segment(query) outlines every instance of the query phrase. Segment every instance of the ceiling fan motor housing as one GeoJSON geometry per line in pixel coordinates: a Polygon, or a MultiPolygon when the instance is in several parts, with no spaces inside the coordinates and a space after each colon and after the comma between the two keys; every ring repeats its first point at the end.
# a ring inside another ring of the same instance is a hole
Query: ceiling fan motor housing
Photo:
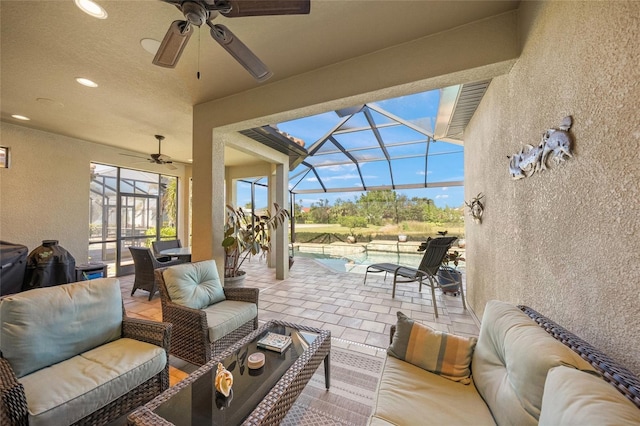
{"type": "Polygon", "coordinates": [[[189,1],[187,1],[181,4],[181,9],[187,21],[194,25],[199,27],[203,24],[208,20],[208,14],[204,7],[201,4],[189,1]]]}

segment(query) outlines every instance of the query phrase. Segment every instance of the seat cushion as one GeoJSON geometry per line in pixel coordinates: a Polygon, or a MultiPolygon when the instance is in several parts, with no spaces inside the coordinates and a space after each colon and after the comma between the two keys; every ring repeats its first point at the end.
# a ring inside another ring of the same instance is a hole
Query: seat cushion
{"type": "Polygon", "coordinates": [[[589,373],[563,366],[550,369],[545,383],[539,424],[543,426],[568,425],[593,425],[608,426],[640,425],[640,411],[637,407],[610,384],[600,377],[589,373]]]}
{"type": "Polygon", "coordinates": [[[468,338],[435,330],[427,326],[414,321],[398,310],[397,315],[398,319],[396,329],[392,342],[387,351],[388,354],[446,378],[466,384],[470,384],[470,365],[472,356],[477,340],[476,338],[468,338]]]}
{"type": "Polygon", "coordinates": [[[472,361],[472,372],[475,385],[491,410],[498,424],[536,425],[539,419],[545,382],[548,371],[555,366],[566,365],[593,372],[593,368],[576,353],[553,337],[514,305],[498,301],[489,301],[486,306],[482,321],[480,333],[472,361]]]}
{"type": "Polygon", "coordinates": [[[473,382],[467,385],[452,381],[408,363],[389,356],[385,359],[385,364],[376,396],[374,411],[369,425],[495,425],[492,415],[474,386],[473,382]]]}
{"type": "Polygon", "coordinates": [[[29,414],[29,425],[34,426],[63,426],[76,422],[130,391],[159,373],[165,368],[167,361],[166,352],[161,347],[127,338],[122,338],[86,352],[80,355],[30,374],[19,379],[24,386],[29,414]]]}
{"type": "Polygon", "coordinates": [[[2,323],[0,330],[0,350],[11,365],[17,377],[22,377],[32,372],[70,358],[91,349],[121,337],[121,325],[123,316],[122,297],[119,281],[113,277],[98,279],[44,288],[39,288],[9,296],[0,301],[0,316],[2,323]]]}
{"type": "Polygon", "coordinates": [[[252,321],[257,315],[257,306],[255,303],[229,300],[225,300],[208,307],[204,309],[206,316],[209,329],[209,337],[211,344],[238,328],[248,321],[252,321]]]}
{"type": "Polygon", "coordinates": [[[163,277],[169,296],[174,303],[195,309],[202,309],[208,306],[219,302],[225,300],[225,296],[214,259],[199,262],[176,265],[168,268],[163,272],[163,277]]]}

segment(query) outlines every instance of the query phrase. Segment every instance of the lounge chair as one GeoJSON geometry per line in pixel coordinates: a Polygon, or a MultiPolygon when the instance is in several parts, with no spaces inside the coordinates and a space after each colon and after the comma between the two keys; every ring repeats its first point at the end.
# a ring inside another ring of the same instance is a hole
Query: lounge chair
{"type": "MultiPolygon", "coordinates": [[[[438,317],[435,293],[435,287],[439,285],[435,276],[440,266],[445,255],[457,237],[438,237],[427,242],[427,246],[419,266],[416,268],[390,263],[380,263],[369,265],[366,271],[364,281],[365,286],[368,273],[385,273],[385,279],[389,273],[393,273],[393,283],[392,298],[395,298],[396,283],[419,282],[419,291],[421,291],[423,281],[426,277],[431,288],[433,304],[436,318],[438,317]]],[[[463,306],[466,310],[462,288],[460,288],[461,295],[463,302],[463,306]]]]}

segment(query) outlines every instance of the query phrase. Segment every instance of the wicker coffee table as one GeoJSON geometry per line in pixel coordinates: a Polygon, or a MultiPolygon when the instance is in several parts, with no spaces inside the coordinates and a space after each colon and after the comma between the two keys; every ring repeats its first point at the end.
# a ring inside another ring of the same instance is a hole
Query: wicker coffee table
{"type": "Polygon", "coordinates": [[[269,321],[184,379],[129,415],[128,425],[186,425],[190,426],[211,425],[275,425],[279,424],[319,366],[324,361],[325,385],[328,390],[330,383],[330,370],[329,359],[331,344],[330,331],[279,321],[269,321]],[[292,336],[292,344],[282,353],[257,348],[257,341],[269,331],[292,336]],[[215,391],[214,382],[218,361],[222,363],[234,375],[233,392],[227,399],[215,391]],[[266,361],[264,366],[257,370],[250,370],[247,366],[247,357],[254,352],[261,352],[265,354],[266,361]]]}

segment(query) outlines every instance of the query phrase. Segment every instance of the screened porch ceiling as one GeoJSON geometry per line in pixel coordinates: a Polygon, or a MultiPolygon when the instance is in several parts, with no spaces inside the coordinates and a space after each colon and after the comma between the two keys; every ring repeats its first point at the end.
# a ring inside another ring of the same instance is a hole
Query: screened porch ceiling
{"type": "MultiPolygon", "coordinates": [[[[289,190],[295,194],[334,193],[379,190],[397,190],[459,186],[464,185],[464,165],[463,132],[483,96],[490,81],[482,81],[356,106],[283,123],[246,130],[241,133],[290,155],[289,190]]],[[[260,185],[266,185],[266,177],[252,181],[260,185]]]]}

